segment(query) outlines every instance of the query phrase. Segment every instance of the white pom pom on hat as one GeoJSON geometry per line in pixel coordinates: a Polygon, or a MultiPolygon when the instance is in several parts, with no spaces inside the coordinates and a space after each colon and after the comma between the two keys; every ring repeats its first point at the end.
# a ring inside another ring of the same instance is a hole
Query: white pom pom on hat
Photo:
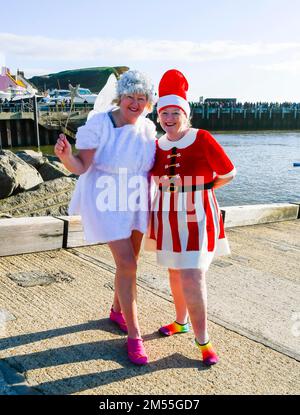
{"type": "Polygon", "coordinates": [[[158,90],[159,98],[157,104],[157,111],[159,112],[163,109],[170,106],[178,107],[184,111],[188,118],[190,114],[190,107],[187,98],[186,94],[188,90],[189,86],[188,82],[183,74],[179,71],[175,69],[172,69],[165,72],[160,81],[158,90]]]}

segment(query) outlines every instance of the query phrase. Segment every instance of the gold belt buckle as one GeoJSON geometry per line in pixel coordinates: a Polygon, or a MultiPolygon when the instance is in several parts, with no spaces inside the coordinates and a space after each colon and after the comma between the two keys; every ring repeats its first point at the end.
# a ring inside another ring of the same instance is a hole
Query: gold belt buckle
{"type": "Polygon", "coordinates": [[[169,187],[168,185],[167,192],[173,193],[178,191],[178,187],[180,186],[174,185],[172,186],[172,190],[171,188],[171,184],[169,187]]]}

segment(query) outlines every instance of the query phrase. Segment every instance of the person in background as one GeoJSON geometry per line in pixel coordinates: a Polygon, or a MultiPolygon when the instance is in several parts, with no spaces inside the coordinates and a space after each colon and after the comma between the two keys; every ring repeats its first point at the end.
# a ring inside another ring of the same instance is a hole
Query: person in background
{"type": "Polygon", "coordinates": [[[137,315],[137,298],[136,279],[137,261],[143,235],[147,229],[149,209],[148,198],[148,173],[154,163],[156,126],[142,114],[151,109],[154,97],[153,86],[146,76],[137,71],[126,71],[117,82],[117,105],[108,111],[94,114],[89,118],[85,125],[79,128],[76,137],[76,147],[79,151],[77,155],[73,155],[71,146],[64,135],[60,135],[55,146],[55,152],[67,169],[80,176],[69,207],[69,214],[77,214],[81,215],[86,242],[94,243],[108,243],[116,264],[114,300],[110,312],[110,320],[118,325],[122,332],[128,333],[127,346],[129,360],[141,366],[149,361],[144,347],[137,315]],[[137,182],[137,186],[131,185],[137,182]]]}
{"type": "Polygon", "coordinates": [[[196,345],[201,351],[204,364],[211,365],[217,363],[219,359],[209,339],[207,324],[207,297],[206,274],[214,256],[230,254],[230,250],[225,233],[221,212],[215,196],[214,190],[230,182],[236,174],[234,166],[221,146],[208,131],[190,128],[189,123],[190,108],[186,98],[188,83],[183,74],[176,70],[169,70],[163,76],[159,85],[159,96],[157,107],[159,122],[165,133],[157,142],[155,163],[151,172],[156,189],[152,204],[150,225],[145,244],[145,250],[156,250],[158,264],[168,268],[171,289],[174,300],[176,316],[175,321],[160,328],[160,334],[168,336],[189,331],[188,316],[191,322],[195,336],[196,345]]]}

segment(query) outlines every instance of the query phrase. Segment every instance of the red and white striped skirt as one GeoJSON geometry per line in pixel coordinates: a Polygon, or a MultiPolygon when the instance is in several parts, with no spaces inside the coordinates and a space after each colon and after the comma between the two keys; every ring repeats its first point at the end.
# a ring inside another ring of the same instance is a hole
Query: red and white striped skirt
{"type": "Polygon", "coordinates": [[[191,192],[170,192],[157,189],[156,193],[153,199],[147,236],[145,237],[144,249],[150,251],[156,251],[158,264],[165,266],[172,269],[179,269],[196,268],[207,271],[214,257],[230,254],[229,245],[224,230],[223,218],[217,201],[213,189],[203,190],[198,190],[191,192]]]}

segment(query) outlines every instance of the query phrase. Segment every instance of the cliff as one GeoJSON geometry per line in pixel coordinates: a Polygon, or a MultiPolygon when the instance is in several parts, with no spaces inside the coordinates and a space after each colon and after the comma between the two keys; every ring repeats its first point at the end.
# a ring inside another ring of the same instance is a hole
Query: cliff
{"type": "Polygon", "coordinates": [[[37,87],[40,91],[44,91],[48,89],[67,89],[70,82],[73,86],[80,83],[81,87],[88,88],[94,93],[98,93],[102,89],[111,73],[117,74],[117,76],[128,70],[129,68],[125,66],[120,66],[116,67],[101,67],[85,68],[74,70],[69,70],[51,74],[40,76],[34,76],[28,80],[37,87]]]}

